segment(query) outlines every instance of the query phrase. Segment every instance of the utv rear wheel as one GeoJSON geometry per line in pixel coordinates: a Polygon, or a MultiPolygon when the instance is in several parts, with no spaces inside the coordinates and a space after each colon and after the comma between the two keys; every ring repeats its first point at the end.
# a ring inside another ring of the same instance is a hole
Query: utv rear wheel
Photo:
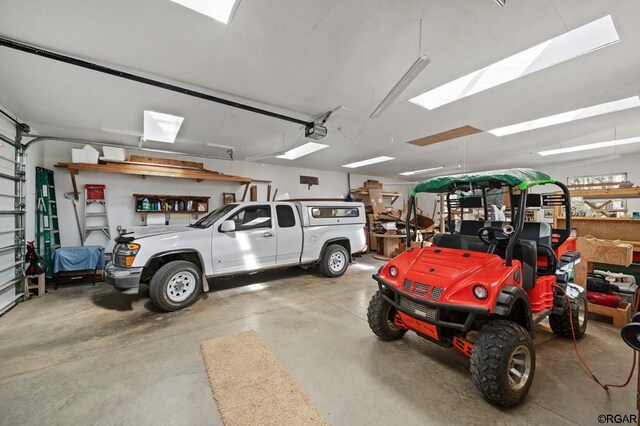
{"type": "Polygon", "coordinates": [[[575,304],[570,307],[565,297],[564,302],[563,310],[561,314],[551,314],[549,317],[549,323],[554,333],[558,336],[572,338],[574,334],[576,339],[581,339],[585,334],[587,326],[588,303],[584,292],[580,292],[578,297],[574,300],[575,304]]]}
{"type": "Polygon", "coordinates": [[[188,306],[196,301],[201,291],[201,272],[199,268],[191,262],[185,261],[173,261],[166,264],[156,271],[151,280],[149,292],[152,302],[158,307],[166,311],[174,311],[188,306]]]}
{"type": "Polygon", "coordinates": [[[372,331],[383,341],[390,341],[397,340],[403,337],[407,330],[397,327],[394,322],[396,314],[395,308],[387,301],[386,301],[378,290],[371,299],[367,312],[368,323],[372,331]]]}
{"type": "Polygon", "coordinates": [[[336,244],[331,244],[325,250],[320,265],[321,272],[328,277],[333,278],[341,276],[346,272],[349,262],[349,254],[343,246],[336,244]]]}
{"type": "Polygon", "coordinates": [[[498,320],[490,323],[483,327],[474,343],[470,364],[470,368],[474,383],[488,401],[498,406],[507,407],[513,406],[521,402],[526,396],[533,380],[535,369],[535,351],[532,340],[528,332],[519,325],[513,322],[504,320],[498,320]]]}

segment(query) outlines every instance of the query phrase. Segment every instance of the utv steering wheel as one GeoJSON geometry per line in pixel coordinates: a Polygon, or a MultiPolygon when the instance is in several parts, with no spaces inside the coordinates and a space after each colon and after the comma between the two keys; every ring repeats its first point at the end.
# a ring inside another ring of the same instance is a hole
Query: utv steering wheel
{"type": "Polygon", "coordinates": [[[513,227],[510,225],[506,225],[505,227],[491,226],[486,226],[479,229],[477,233],[478,238],[484,243],[488,245],[494,243],[500,246],[507,246],[510,236],[513,232],[513,227]],[[499,238],[494,234],[498,232],[505,236],[499,238]],[[486,233],[488,238],[484,238],[486,233]]]}

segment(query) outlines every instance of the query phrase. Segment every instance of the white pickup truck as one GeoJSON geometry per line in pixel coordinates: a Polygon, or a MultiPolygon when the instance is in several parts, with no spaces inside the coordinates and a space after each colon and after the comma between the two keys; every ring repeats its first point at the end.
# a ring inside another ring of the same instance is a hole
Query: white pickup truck
{"type": "Polygon", "coordinates": [[[319,201],[315,202],[277,202],[228,203],[187,227],[179,229],[151,229],[145,232],[120,235],[116,240],[112,261],[105,267],[104,278],[118,290],[128,294],[137,294],[140,283],[149,283],[150,298],[156,306],[167,311],[181,309],[195,302],[201,292],[209,290],[208,278],[241,274],[288,266],[318,264],[326,277],[337,277],[343,275],[352,259],[352,255],[366,251],[364,204],[360,203],[319,201]]]}

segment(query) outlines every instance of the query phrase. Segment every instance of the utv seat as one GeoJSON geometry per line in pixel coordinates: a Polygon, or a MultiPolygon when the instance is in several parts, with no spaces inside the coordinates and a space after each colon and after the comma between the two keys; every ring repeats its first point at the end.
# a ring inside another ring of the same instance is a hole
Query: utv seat
{"type": "Polygon", "coordinates": [[[441,233],[435,235],[432,242],[437,247],[457,249],[481,252],[487,252],[488,246],[481,241],[478,237],[468,235],[452,234],[441,233]]]}
{"type": "Polygon", "coordinates": [[[455,227],[455,233],[462,235],[473,236],[477,236],[478,232],[482,227],[486,226],[486,222],[479,220],[457,220],[455,227]]]}
{"type": "Polygon", "coordinates": [[[555,274],[557,262],[557,257],[552,247],[552,230],[551,225],[545,222],[525,222],[521,233],[519,237],[522,240],[534,241],[536,243],[537,255],[540,256],[546,257],[547,261],[547,267],[538,269],[538,273],[541,275],[555,274]]]}

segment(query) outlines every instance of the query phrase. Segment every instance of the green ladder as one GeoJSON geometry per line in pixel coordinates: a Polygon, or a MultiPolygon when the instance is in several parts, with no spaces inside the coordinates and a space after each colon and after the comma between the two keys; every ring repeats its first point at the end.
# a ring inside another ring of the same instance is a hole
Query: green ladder
{"type": "Polygon", "coordinates": [[[40,167],[36,167],[36,231],[35,235],[36,239],[36,250],[43,260],[45,268],[45,273],[47,277],[53,277],[53,255],[55,251],[60,245],[60,239],[54,177],[54,172],[50,170],[40,167]]]}

